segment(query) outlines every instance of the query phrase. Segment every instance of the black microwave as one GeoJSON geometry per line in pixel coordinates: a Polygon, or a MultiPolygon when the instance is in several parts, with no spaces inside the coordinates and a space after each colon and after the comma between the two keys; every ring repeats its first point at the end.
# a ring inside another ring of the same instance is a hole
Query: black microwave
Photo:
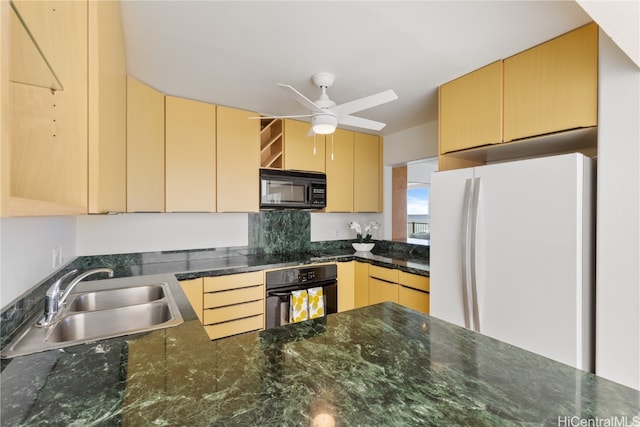
{"type": "Polygon", "coordinates": [[[260,169],[260,209],[321,209],[326,207],[326,175],[321,173],[302,171],[270,169],[260,169]]]}

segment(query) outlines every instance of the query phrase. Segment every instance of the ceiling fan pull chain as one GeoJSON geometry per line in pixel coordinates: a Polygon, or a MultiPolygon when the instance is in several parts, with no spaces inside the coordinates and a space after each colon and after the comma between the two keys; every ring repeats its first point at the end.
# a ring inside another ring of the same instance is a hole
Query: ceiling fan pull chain
{"type": "Polygon", "coordinates": [[[331,159],[333,162],[334,158],[334,134],[331,134],[331,142],[332,146],[331,151],[331,159]]]}
{"type": "Polygon", "coordinates": [[[313,152],[314,156],[315,156],[317,152],[316,147],[316,140],[317,134],[314,133],[314,147],[313,152]]]}

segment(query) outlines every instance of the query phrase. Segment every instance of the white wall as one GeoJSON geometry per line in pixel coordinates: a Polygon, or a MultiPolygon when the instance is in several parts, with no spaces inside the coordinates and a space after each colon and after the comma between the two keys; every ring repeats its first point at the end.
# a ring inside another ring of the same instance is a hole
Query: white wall
{"type": "Polygon", "coordinates": [[[601,31],[600,39],[598,161],[597,194],[597,249],[596,374],[640,390],[640,168],[640,95],[640,69],[601,31]]]}
{"type": "Polygon", "coordinates": [[[137,213],[133,214],[77,216],[77,255],[90,255],[192,249],[240,246],[248,246],[248,214],[244,213],[137,213]]]}
{"type": "Polygon", "coordinates": [[[433,121],[393,134],[384,137],[384,165],[402,165],[411,161],[424,159],[437,156],[438,152],[438,125],[437,121],[433,121]]]}
{"type": "Polygon", "coordinates": [[[312,242],[321,241],[356,239],[355,232],[349,228],[349,223],[353,221],[359,222],[363,226],[370,221],[374,221],[381,225],[380,229],[372,232],[373,239],[379,239],[383,238],[384,232],[383,215],[375,213],[311,213],[311,234],[310,239],[312,242]]]}
{"type": "Polygon", "coordinates": [[[640,2],[637,0],[613,1],[609,0],[577,0],[577,2],[592,18],[600,27],[621,49],[636,65],[640,67],[640,2]]]}
{"type": "Polygon", "coordinates": [[[0,218],[0,307],[4,307],[57,269],[53,267],[53,248],[62,248],[63,264],[76,256],[76,240],[75,217],[70,216],[66,217],[53,217],[0,218]]]}

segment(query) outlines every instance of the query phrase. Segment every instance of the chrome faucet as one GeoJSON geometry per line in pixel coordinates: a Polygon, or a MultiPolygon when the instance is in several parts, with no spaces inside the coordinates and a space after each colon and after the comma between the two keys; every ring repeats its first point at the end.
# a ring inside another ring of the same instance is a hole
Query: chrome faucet
{"type": "Polygon", "coordinates": [[[71,281],[64,291],[61,291],[60,287],[66,279],[77,273],[77,269],[70,271],[58,279],[47,291],[45,295],[45,302],[44,313],[41,319],[35,324],[40,327],[50,326],[55,320],[56,316],[59,312],[69,294],[77,284],[89,276],[100,273],[107,273],[109,277],[113,277],[113,270],[109,268],[97,268],[83,273],[71,281]]]}

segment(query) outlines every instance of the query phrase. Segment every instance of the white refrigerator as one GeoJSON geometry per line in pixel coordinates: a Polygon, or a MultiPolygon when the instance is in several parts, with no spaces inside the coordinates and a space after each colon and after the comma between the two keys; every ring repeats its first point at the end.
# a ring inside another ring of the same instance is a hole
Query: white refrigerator
{"type": "Polygon", "coordinates": [[[431,216],[430,311],[432,316],[448,321],[583,370],[593,371],[594,367],[594,210],[595,195],[592,160],[580,154],[574,153],[434,173],[432,177],[430,205],[431,216]]]}

